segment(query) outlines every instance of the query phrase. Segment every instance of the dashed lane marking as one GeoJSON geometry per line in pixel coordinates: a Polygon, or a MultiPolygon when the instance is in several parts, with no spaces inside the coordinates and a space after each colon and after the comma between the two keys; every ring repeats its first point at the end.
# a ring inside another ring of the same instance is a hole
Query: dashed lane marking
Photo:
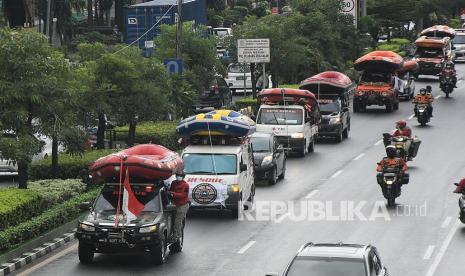
{"type": "Polygon", "coordinates": [[[244,253],[257,242],[255,241],[249,241],[246,245],[241,248],[237,253],[239,254],[243,254],[244,253]]]}
{"type": "Polygon", "coordinates": [[[306,198],[304,199],[309,199],[319,192],[319,190],[314,190],[312,191],[304,197],[306,198]]]}
{"type": "Polygon", "coordinates": [[[430,245],[430,247],[429,245],[423,257],[424,260],[429,260],[431,257],[434,251],[435,247],[434,245],[430,245]]]}
{"type": "Polygon", "coordinates": [[[443,242],[440,249],[437,254],[432,264],[426,274],[426,276],[434,276],[437,268],[439,265],[448,247],[454,236],[454,235],[459,227],[460,223],[458,219],[456,219],[454,224],[452,228],[450,230],[446,238],[443,242]]]}
{"type": "Polygon", "coordinates": [[[412,114],[408,119],[409,120],[413,119],[415,115],[416,114],[412,114]]]}
{"type": "Polygon", "coordinates": [[[380,145],[383,141],[381,138],[380,140],[375,143],[374,146],[376,146],[380,145]]]}
{"type": "Polygon", "coordinates": [[[447,217],[446,218],[441,225],[441,228],[447,228],[452,220],[452,217],[449,216],[447,217]]]}
{"type": "Polygon", "coordinates": [[[434,98],[437,99],[443,96],[441,95],[439,95],[434,98]]]}
{"type": "Polygon", "coordinates": [[[362,158],[365,154],[366,153],[362,153],[360,154],[353,159],[353,161],[356,161],[362,158]]]}
{"type": "Polygon", "coordinates": [[[338,170],[338,171],[334,173],[331,177],[331,178],[335,178],[339,176],[343,171],[344,170],[338,170]]]}

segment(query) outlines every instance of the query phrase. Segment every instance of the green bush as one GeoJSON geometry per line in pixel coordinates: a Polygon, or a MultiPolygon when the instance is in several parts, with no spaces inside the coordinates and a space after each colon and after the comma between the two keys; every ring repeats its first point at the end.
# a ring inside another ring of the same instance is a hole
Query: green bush
{"type": "Polygon", "coordinates": [[[85,192],[86,188],[86,184],[79,179],[67,179],[63,180],[51,179],[43,180],[32,182],[28,184],[28,189],[37,192],[41,197],[43,202],[42,205],[44,210],[52,206],[65,201],[76,196],[85,192]]]}
{"type": "Polygon", "coordinates": [[[4,229],[10,226],[17,224],[39,214],[42,211],[41,208],[42,199],[40,195],[37,191],[24,189],[10,188],[8,189],[0,189],[0,229],[4,229]]]}
{"type": "Polygon", "coordinates": [[[241,111],[241,109],[249,108],[249,106],[252,110],[252,113],[255,114],[258,112],[259,105],[257,101],[257,99],[253,99],[252,97],[246,97],[248,98],[243,98],[236,101],[231,107],[231,109],[238,111],[241,111]]]}
{"type": "MultiPolygon", "coordinates": [[[[87,151],[82,154],[78,155],[72,155],[63,153],[59,155],[59,168],[57,178],[64,179],[73,179],[78,178],[82,179],[88,176],[88,166],[96,160],[101,157],[115,152],[115,150],[93,150],[91,151],[87,151]]],[[[51,158],[44,159],[32,162],[29,168],[29,175],[30,179],[34,180],[49,179],[53,178],[52,173],[51,158]]]]}
{"type": "MultiPolygon", "coordinates": [[[[171,150],[176,151],[180,149],[178,142],[177,144],[178,137],[176,133],[176,128],[177,122],[173,121],[159,121],[157,122],[143,122],[137,125],[136,132],[135,142],[141,144],[149,143],[158,144],[163,146],[171,150]]],[[[128,132],[128,126],[121,127],[116,127],[116,139],[126,141],[128,132]]]]}
{"type": "Polygon", "coordinates": [[[79,203],[86,201],[93,201],[98,193],[98,189],[95,189],[58,205],[36,217],[20,224],[0,232],[0,252],[4,252],[24,242],[37,237],[46,232],[53,229],[59,225],[64,224],[77,218],[82,212],[79,208],[79,203]]]}

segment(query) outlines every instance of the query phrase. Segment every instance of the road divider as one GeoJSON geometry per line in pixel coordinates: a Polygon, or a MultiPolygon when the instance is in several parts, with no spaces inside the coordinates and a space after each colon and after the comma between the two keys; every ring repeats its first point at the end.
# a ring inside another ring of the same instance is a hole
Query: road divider
{"type": "Polygon", "coordinates": [[[413,119],[415,116],[415,114],[413,114],[407,119],[409,120],[413,119]]]}
{"type": "Polygon", "coordinates": [[[439,99],[442,95],[439,95],[435,97],[435,99],[439,99]]]}

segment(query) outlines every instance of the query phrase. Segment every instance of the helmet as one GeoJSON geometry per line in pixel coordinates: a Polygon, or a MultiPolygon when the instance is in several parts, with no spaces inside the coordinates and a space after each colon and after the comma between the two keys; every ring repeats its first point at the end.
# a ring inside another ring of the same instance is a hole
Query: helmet
{"type": "MultiPolygon", "coordinates": [[[[426,91],[428,92],[432,92],[432,88],[431,85],[427,85],[426,87],[426,91]]],[[[421,90],[420,91],[421,93],[421,90]]]]}
{"type": "Polygon", "coordinates": [[[396,148],[392,145],[390,145],[386,147],[386,153],[389,158],[393,158],[396,157],[396,148]]]}
{"type": "Polygon", "coordinates": [[[400,126],[398,127],[402,128],[406,127],[407,123],[405,120],[398,120],[400,121],[396,122],[397,126],[400,126]]]}
{"type": "Polygon", "coordinates": [[[425,88],[421,88],[420,90],[420,94],[423,95],[424,95],[428,92],[427,91],[425,88]]]}

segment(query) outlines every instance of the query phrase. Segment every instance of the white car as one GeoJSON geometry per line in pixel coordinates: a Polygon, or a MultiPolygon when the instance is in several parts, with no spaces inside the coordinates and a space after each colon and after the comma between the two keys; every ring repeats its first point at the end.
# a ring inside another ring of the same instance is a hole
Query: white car
{"type": "Polygon", "coordinates": [[[234,64],[229,64],[227,71],[227,75],[225,79],[229,86],[233,94],[241,92],[244,93],[244,77],[245,79],[245,84],[246,92],[252,92],[252,84],[250,66],[247,64],[241,64],[238,63],[234,64]]]}
{"type": "Polygon", "coordinates": [[[456,29],[456,35],[454,39],[453,40],[453,46],[455,49],[455,60],[458,61],[464,61],[465,59],[465,29],[456,29]]]}

